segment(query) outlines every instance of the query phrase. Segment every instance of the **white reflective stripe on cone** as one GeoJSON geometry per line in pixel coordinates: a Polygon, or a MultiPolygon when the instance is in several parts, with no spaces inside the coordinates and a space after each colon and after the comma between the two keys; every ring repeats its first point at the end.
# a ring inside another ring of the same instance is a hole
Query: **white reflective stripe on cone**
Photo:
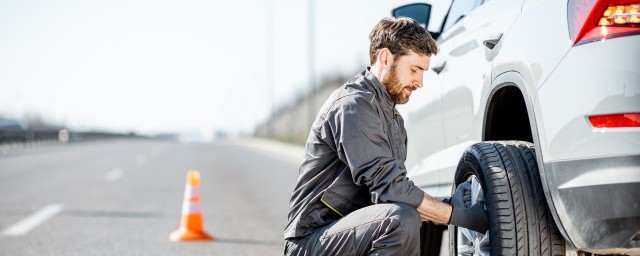
{"type": "Polygon", "coordinates": [[[189,186],[186,187],[185,192],[185,198],[188,199],[194,197],[200,197],[200,191],[199,187],[193,187],[189,185],[189,186]]]}
{"type": "Polygon", "coordinates": [[[182,213],[183,215],[196,213],[200,213],[201,211],[201,206],[200,202],[186,202],[183,204],[182,213]]]}

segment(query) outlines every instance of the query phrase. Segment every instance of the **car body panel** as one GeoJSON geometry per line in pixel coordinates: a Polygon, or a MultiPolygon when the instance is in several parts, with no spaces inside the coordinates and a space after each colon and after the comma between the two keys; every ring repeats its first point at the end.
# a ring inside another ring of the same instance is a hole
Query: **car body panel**
{"type": "Polygon", "coordinates": [[[544,122],[545,139],[543,138],[546,148],[544,152],[545,162],[558,161],[579,158],[591,158],[635,154],[640,154],[640,128],[608,129],[597,129],[592,127],[586,117],[593,115],[640,112],[640,36],[629,36],[627,37],[610,39],[604,42],[596,42],[573,47],[553,74],[538,91],[541,118],[544,122]],[[570,102],[564,97],[553,97],[557,95],[572,95],[570,102]],[[589,76],[575,74],[595,74],[589,76]]]}
{"type": "Polygon", "coordinates": [[[567,1],[547,0],[490,0],[483,3],[443,32],[438,40],[441,53],[432,57],[431,66],[446,65],[439,74],[429,70],[425,75],[425,88],[415,93],[407,107],[402,107],[405,116],[409,138],[408,174],[417,185],[435,197],[441,198],[450,195],[453,176],[460,157],[468,145],[484,140],[488,106],[497,90],[510,86],[518,88],[525,102],[544,191],[552,215],[559,229],[571,247],[595,253],[623,253],[640,254],[640,242],[631,238],[640,239],[640,196],[640,128],[594,129],[586,119],[590,115],[640,112],[640,36],[630,36],[585,44],[574,47],[569,35],[567,23],[567,1]],[[482,41],[495,38],[500,34],[500,39],[492,50],[484,46],[482,41]],[[408,107],[414,103],[419,107],[408,107]]]}
{"type": "Polygon", "coordinates": [[[488,49],[483,45],[483,38],[488,39],[497,34],[505,33],[511,23],[516,20],[521,8],[522,0],[492,0],[478,6],[474,6],[475,10],[444,31],[438,40],[440,52],[432,58],[430,71],[425,73],[425,86],[413,95],[409,104],[399,108],[406,118],[409,138],[420,138],[419,140],[409,139],[409,155],[406,162],[411,178],[422,188],[438,192],[433,197],[443,197],[450,194],[451,183],[460,155],[470,145],[482,139],[481,124],[485,110],[481,108],[480,99],[490,83],[491,73],[491,58],[487,56],[488,49]],[[433,66],[446,63],[440,75],[433,72],[433,66]],[[466,64],[469,59],[477,61],[466,64]],[[470,76],[467,72],[473,72],[470,76]]]}
{"type": "MultiPolygon", "coordinates": [[[[601,249],[632,247],[631,238],[636,232],[640,232],[640,148],[640,128],[593,128],[587,118],[592,115],[640,112],[640,58],[640,36],[627,36],[573,47],[538,91],[538,118],[545,124],[540,127],[546,135],[540,137],[543,148],[545,179],[556,215],[574,246],[579,249],[602,253],[601,249]],[[619,65],[610,65],[613,60],[619,65]],[[635,225],[637,230],[630,229],[635,225]]],[[[640,248],[628,249],[640,254],[640,248]]]]}
{"type": "Polygon", "coordinates": [[[640,155],[589,158],[550,162],[545,164],[554,205],[563,225],[575,248],[600,254],[621,253],[636,255],[640,254],[640,240],[638,236],[640,232],[640,170],[640,155]]]}
{"type": "Polygon", "coordinates": [[[447,147],[447,155],[449,170],[440,176],[442,182],[452,180],[460,157],[467,147],[482,140],[481,126],[484,113],[480,103],[483,93],[486,93],[491,82],[491,64],[493,55],[487,54],[498,49],[489,49],[484,45],[483,41],[504,35],[520,13],[522,0],[491,0],[478,7],[449,29],[465,31],[456,36],[455,46],[447,61],[448,69],[442,72],[444,86],[442,92],[444,129],[447,147]]]}

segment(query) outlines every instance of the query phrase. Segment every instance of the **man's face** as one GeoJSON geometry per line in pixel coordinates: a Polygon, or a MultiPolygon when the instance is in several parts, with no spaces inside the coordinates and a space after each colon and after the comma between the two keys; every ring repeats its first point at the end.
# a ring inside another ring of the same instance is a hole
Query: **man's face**
{"type": "Polygon", "coordinates": [[[409,54],[398,57],[389,65],[386,74],[382,80],[382,83],[390,94],[394,103],[399,104],[403,104],[407,103],[412,92],[423,86],[423,74],[428,68],[430,60],[430,56],[415,53],[410,50],[409,54]]]}

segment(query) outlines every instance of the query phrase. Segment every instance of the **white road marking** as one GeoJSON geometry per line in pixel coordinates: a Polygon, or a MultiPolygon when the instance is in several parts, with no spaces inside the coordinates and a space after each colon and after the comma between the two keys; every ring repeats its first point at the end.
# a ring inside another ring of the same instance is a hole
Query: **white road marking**
{"type": "Polygon", "coordinates": [[[25,234],[37,226],[41,224],[50,218],[62,211],[62,206],[58,204],[52,204],[43,208],[31,215],[17,223],[4,230],[2,233],[3,236],[20,236],[25,234]]]}
{"type": "Polygon", "coordinates": [[[119,168],[116,168],[112,170],[105,174],[104,179],[109,182],[114,181],[122,177],[123,173],[123,170],[119,168]]]}
{"type": "Polygon", "coordinates": [[[142,165],[146,164],[147,160],[147,157],[144,155],[138,155],[137,157],[136,155],[135,161],[137,165],[142,165]]]}

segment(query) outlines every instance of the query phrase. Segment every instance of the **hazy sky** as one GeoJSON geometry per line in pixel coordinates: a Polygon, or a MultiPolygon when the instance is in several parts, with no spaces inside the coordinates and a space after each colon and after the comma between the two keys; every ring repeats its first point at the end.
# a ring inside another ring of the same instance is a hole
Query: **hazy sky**
{"type": "MultiPolygon", "coordinates": [[[[0,109],[0,115],[18,118],[37,114],[46,120],[77,129],[102,129],[148,133],[175,131],[190,131],[208,134],[215,130],[250,132],[257,123],[265,119],[271,109],[271,94],[278,106],[288,102],[308,88],[307,1],[273,0],[273,45],[272,49],[274,88],[268,88],[266,80],[266,0],[238,1],[164,1],[152,0],[102,1],[71,0],[65,1],[44,1],[2,0],[0,4],[0,109]]],[[[354,1],[320,0],[315,2],[316,22],[316,71],[318,78],[331,73],[352,74],[368,63],[368,32],[379,19],[389,15],[392,8],[411,1],[360,0],[354,1]]]]}

